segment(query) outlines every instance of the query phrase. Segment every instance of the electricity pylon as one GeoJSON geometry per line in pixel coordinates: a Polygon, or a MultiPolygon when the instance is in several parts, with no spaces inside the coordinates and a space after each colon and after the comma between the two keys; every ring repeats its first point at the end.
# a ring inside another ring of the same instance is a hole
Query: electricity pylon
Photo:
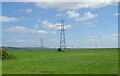
{"type": "Polygon", "coordinates": [[[41,38],[41,49],[45,48],[44,47],[43,42],[43,38],[41,38]]]}
{"type": "Polygon", "coordinates": [[[66,47],[65,34],[65,22],[62,18],[60,28],[60,47],[58,47],[62,50],[60,51],[65,51],[66,47]]]}
{"type": "Polygon", "coordinates": [[[95,42],[95,48],[97,48],[97,42],[95,42]]]}

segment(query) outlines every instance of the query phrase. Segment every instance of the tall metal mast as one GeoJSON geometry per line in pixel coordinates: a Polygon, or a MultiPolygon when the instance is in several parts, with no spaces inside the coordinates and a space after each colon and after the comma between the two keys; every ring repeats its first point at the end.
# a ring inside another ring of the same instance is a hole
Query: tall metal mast
{"type": "Polygon", "coordinates": [[[97,42],[95,42],[95,48],[97,48],[97,42]]]}
{"type": "Polygon", "coordinates": [[[65,35],[65,31],[64,26],[65,28],[65,23],[63,19],[61,21],[60,30],[61,34],[60,32],[60,49],[63,51],[65,51],[66,47],[65,35]]]}
{"type": "Polygon", "coordinates": [[[45,47],[43,45],[43,38],[41,38],[41,48],[45,47]]]}

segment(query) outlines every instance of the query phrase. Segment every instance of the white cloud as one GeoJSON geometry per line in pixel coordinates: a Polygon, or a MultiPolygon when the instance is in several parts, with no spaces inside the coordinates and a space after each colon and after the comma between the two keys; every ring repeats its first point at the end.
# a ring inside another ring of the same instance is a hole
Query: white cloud
{"type": "Polygon", "coordinates": [[[94,14],[90,12],[87,12],[82,16],[79,15],[81,14],[75,11],[71,11],[69,10],[65,13],[69,16],[67,17],[70,18],[77,20],[75,21],[81,21],[91,19],[97,17],[97,14],[94,14]]]}
{"type": "Polygon", "coordinates": [[[32,9],[28,8],[30,9],[21,9],[19,10],[20,12],[24,12],[29,14],[32,13],[32,9]]]}
{"type": "Polygon", "coordinates": [[[59,13],[57,14],[55,15],[57,16],[63,16],[63,15],[59,13]]]}
{"type": "Polygon", "coordinates": [[[58,10],[72,9],[76,9],[85,8],[96,8],[103,7],[108,5],[115,4],[113,2],[116,0],[78,0],[80,1],[77,0],[78,2],[75,1],[73,2],[68,1],[70,2],[63,2],[67,0],[65,0],[62,2],[63,1],[59,2],[61,1],[57,2],[53,1],[54,2],[50,1],[52,2],[37,2],[36,5],[37,7],[46,9],[47,8],[54,8],[58,10]]]}
{"type": "Polygon", "coordinates": [[[120,15],[120,13],[116,13],[115,15],[118,15],[116,16],[120,15]]]}
{"type": "Polygon", "coordinates": [[[37,22],[41,22],[43,20],[39,19],[38,18],[37,22]]]}
{"type": "Polygon", "coordinates": [[[26,13],[32,13],[32,9],[26,9],[26,13]]]}
{"type": "Polygon", "coordinates": [[[118,36],[120,36],[120,34],[112,34],[108,35],[101,35],[101,38],[105,40],[118,41],[118,36]]]}
{"type": "Polygon", "coordinates": [[[17,32],[24,33],[28,33],[32,31],[32,29],[27,28],[23,26],[14,26],[16,27],[12,27],[4,30],[6,31],[4,32],[17,32]]]}
{"type": "Polygon", "coordinates": [[[120,36],[120,32],[119,34],[112,34],[113,37],[117,37],[120,36]]]}
{"type": "Polygon", "coordinates": [[[6,32],[15,32],[22,33],[26,33],[39,34],[54,34],[56,33],[50,32],[49,32],[42,30],[36,30],[34,27],[34,29],[23,27],[25,26],[14,26],[16,27],[12,27],[4,30],[6,32]]]}
{"type": "Polygon", "coordinates": [[[88,13],[85,13],[83,17],[75,19],[77,20],[75,21],[81,21],[90,19],[94,18],[98,16],[97,14],[94,14],[90,12],[86,12],[88,13]]]}
{"type": "Polygon", "coordinates": [[[32,33],[35,34],[48,34],[48,32],[47,31],[39,30],[33,30],[32,33]]]}
{"type": "Polygon", "coordinates": [[[88,39],[87,42],[97,42],[99,40],[92,38],[90,39],[88,39]]]}
{"type": "Polygon", "coordinates": [[[39,25],[37,23],[34,28],[37,29],[38,29],[39,25]]]}
{"type": "MultiPolygon", "coordinates": [[[[42,21],[43,20],[39,20],[43,25],[43,27],[53,29],[60,29],[61,28],[61,24],[59,23],[55,23],[57,24],[50,23],[46,20],[42,21]]],[[[64,26],[65,29],[67,29],[71,27],[71,25],[68,25],[64,26]]]]}
{"type": "Polygon", "coordinates": [[[52,32],[48,32],[51,34],[56,34],[58,32],[54,31],[52,32]]]}
{"type": "Polygon", "coordinates": [[[24,43],[26,41],[22,40],[19,40],[14,39],[10,40],[5,40],[5,42],[10,43],[24,43]]]}
{"type": "Polygon", "coordinates": [[[100,21],[94,21],[92,22],[86,22],[85,25],[88,26],[92,27],[96,25],[94,24],[100,21]]]}
{"type": "Polygon", "coordinates": [[[117,42],[118,40],[118,36],[120,36],[120,34],[99,34],[95,36],[87,37],[90,39],[96,39],[101,42],[104,41],[102,42],[107,42],[105,41],[110,42],[117,42]]]}
{"type": "Polygon", "coordinates": [[[3,2],[118,2],[120,0],[3,0],[3,2]]]}
{"type": "Polygon", "coordinates": [[[82,41],[84,42],[82,43],[87,44],[89,45],[84,45],[85,48],[85,46],[94,47],[92,46],[96,47],[94,46],[101,47],[105,47],[103,48],[108,47],[106,48],[111,47],[118,47],[118,34],[106,34],[100,33],[102,34],[92,35],[94,36],[89,36],[86,38],[84,38],[86,39],[82,41]]]}
{"type": "Polygon", "coordinates": [[[11,22],[16,21],[25,20],[25,18],[21,17],[21,18],[9,17],[4,16],[0,16],[0,22],[11,22]]]}
{"type": "Polygon", "coordinates": [[[91,25],[95,22],[88,22],[84,24],[91,25]]]}
{"type": "Polygon", "coordinates": [[[69,18],[77,18],[81,15],[75,11],[72,11],[68,10],[67,13],[69,18]]]}
{"type": "MultiPolygon", "coordinates": [[[[3,40],[2,46],[21,46],[21,44],[24,44],[25,46],[26,40],[18,39],[11,39],[9,40],[3,40]]],[[[27,44],[26,43],[26,45],[27,45],[27,44]]]]}

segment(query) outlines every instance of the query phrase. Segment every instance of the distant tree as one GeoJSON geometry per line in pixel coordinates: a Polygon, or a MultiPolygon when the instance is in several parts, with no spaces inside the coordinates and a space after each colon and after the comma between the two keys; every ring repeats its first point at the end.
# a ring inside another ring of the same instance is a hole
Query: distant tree
{"type": "Polygon", "coordinates": [[[17,58],[15,56],[11,55],[9,55],[6,49],[0,48],[0,58],[2,58],[2,60],[7,59],[12,59],[17,58]]]}
{"type": "Polygon", "coordinates": [[[7,50],[2,48],[0,48],[0,57],[3,59],[7,58],[8,56],[7,50]]]}

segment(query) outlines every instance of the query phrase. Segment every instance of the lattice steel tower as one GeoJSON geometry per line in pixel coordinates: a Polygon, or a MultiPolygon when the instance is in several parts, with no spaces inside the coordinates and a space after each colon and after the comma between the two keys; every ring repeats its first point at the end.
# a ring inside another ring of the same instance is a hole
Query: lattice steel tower
{"type": "Polygon", "coordinates": [[[65,34],[65,22],[62,18],[60,28],[60,47],[61,51],[65,51],[66,47],[65,34]]]}
{"type": "Polygon", "coordinates": [[[43,38],[41,38],[41,49],[45,48],[44,47],[43,42],[43,38]]]}

